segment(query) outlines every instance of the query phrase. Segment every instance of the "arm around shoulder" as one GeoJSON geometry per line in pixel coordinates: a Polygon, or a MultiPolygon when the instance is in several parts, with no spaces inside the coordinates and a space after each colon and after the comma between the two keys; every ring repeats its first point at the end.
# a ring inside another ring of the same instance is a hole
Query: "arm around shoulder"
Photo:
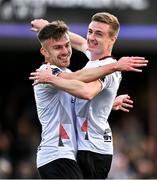
{"type": "Polygon", "coordinates": [[[69,32],[70,39],[72,47],[73,48],[84,53],[86,52],[87,48],[87,40],[81,36],[75,33],[71,32],[69,32]]]}

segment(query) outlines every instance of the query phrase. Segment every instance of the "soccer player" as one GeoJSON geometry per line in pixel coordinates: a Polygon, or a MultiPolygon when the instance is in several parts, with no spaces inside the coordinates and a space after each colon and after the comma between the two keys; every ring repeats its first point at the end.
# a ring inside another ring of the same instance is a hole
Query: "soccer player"
{"type": "MultiPolygon", "coordinates": [[[[63,91],[62,91],[51,85],[43,84],[38,84],[34,86],[34,92],[37,110],[38,116],[40,122],[42,127],[41,142],[38,148],[37,157],[37,167],[39,171],[41,178],[46,179],[82,179],[83,177],[80,169],[76,162],[76,157],[75,159],[77,149],[75,128],[73,118],[73,97],[69,94],[63,91]]],[[[56,67],[59,67],[61,71],[70,71],[65,67],[69,66],[71,54],[71,47],[69,37],[67,33],[68,30],[66,25],[62,22],[56,21],[58,22],[54,22],[39,32],[38,37],[41,43],[41,52],[45,58],[45,63],[50,63],[53,67],[53,74],[57,74],[56,67]]],[[[46,64],[42,64],[40,69],[46,69],[46,64]]]]}

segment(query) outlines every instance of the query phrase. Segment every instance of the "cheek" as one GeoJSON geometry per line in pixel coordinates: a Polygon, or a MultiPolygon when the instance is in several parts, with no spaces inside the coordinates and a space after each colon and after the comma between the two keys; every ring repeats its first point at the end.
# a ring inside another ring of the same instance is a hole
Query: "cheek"
{"type": "Polygon", "coordinates": [[[51,57],[55,57],[56,58],[57,57],[59,53],[56,51],[51,51],[51,57]]]}
{"type": "Polygon", "coordinates": [[[106,39],[104,39],[101,41],[101,45],[104,47],[106,47],[109,43],[110,42],[106,39]]]}
{"type": "Polygon", "coordinates": [[[106,42],[101,40],[102,39],[98,40],[97,39],[98,45],[100,49],[105,47],[106,42]]]}

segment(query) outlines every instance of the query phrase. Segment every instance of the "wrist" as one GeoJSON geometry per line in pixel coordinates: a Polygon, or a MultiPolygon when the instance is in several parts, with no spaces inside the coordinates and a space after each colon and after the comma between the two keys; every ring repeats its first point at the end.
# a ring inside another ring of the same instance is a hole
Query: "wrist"
{"type": "Polygon", "coordinates": [[[119,70],[118,64],[118,60],[117,62],[113,63],[113,70],[114,72],[119,70]]]}

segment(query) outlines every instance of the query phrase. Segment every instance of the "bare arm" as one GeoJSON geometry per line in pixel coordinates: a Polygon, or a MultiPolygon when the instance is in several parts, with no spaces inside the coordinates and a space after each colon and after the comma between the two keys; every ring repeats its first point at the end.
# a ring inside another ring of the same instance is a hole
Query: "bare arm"
{"type": "MultiPolygon", "coordinates": [[[[106,75],[118,70],[121,71],[129,71],[142,72],[142,70],[141,69],[137,69],[137,67],[142,67],[147,65],[148,61],[143,58],[139,57],[124,57],[117,61],[117,62],[106,65],[99,67],[87,69],[83,69],[72,73],[67,73],[63,72],[59,74],[59,77],[61,77],[65,79],[74,79],[79,80],[85,82],[89,82],[94,81],[106,75]]],[[[44,71],[37,69],[36,72],[32,73],[31,76],[32,79],[37,80],[42,83],[47,82],[47,80],[49,77],[50,79],[52,74],[50,64],[47,64],[48,68],[44,71]]]]}
{"type": "Polygon", "coordinates": [[[77,97],[84,99],[90,100],[98,94],[101,90],[101,83],[98,81],[94,81],[89,83],[85,83],[80,81],[71,79],[72,80],[68,80],[52,75],[52,77],[48,83],[49,83],[60,89],[65,91],[77,97]]]}
{"type": "MultiPolygon", "coordinates": [[[[43,81],[53,85],[58,88],[67,92],[77,97],[84,99],[90,100],[98,94],[101,90],[101,85],[99,81],[95,81],[90,83],[85,83],[75,80],[68,80],[52,75],[51,67],[49,65],[47,69],[48,70],[41,70],[40,73],[44,73],[43,74],[45,78],[43,81]]],[[[129,108],[133,108],[133,102],[127,94],[123,94],[125,95],[120,95],[116,97],[113,105],[112,110],[116,110],[114,111],[120,110],[125,112],[129,112],[129,108]]],[[[31,74],[30,79],[33,80],[37,81],[37,76],[35,76],[33,75],[39,72],[34,72],[32,73],[31,74]]],[[[35,82],[34,85],[38,83],[40,82],[35,82]]]]}
{"type": "MultiPolygon", "coordinates": [[[[77,97],[85,99],[90,100],[95,96],[101,91],[102,86],[99,80],[88,83],[86,83],[73,79],[69,79],[71,80],[64,79],[54,75],[52,75],[51,67],[49,65],[47,69],[48,70],[40,70],[40,73],[45,73],[46,76],[44,81],[46,81],[46,83],[53,85],[58,88],[71,94],[77,97]],[[47,73],[48,72],[50,73],[47,73]]],[[[36,80],[33,75],[37,72],[33,72],[35,73],[31,73],[30,79],[32,80],[36,80]]],[[[34,84],[39,83],[37,82],[33,84],[36,85],[34,84]]]]}
{"type": "Polygon", "coordinates": [[[85,53],[87,49],[87,40],[81,36],[75,33],[69,31],[69,35],[72,47],[77,50],[81,51],[81,52],[85,53]]]}
{"type": "MultiPolygon", "coordinates": [[[[141,72],[141,70],[134,68],[134,66],[136,67],[140,66],[145,66],[147,65],[147,61],[143,58],[139,60],[139,56],[135,58],[135,61],[127,57],[128,58],[124,58],[120,61],[100,67],[83,70],[81,72],[81,70],[75,73],[60,73],[60,77],[63,77],[55,81],[55,84],[53,84],[55,79],[52,75],[50,64],[49,63],[47,69],[43,71],[41,70],[37,70],[36,72],[32,73],[30,79],[35,80],[42,83],[47,82],[45,83],[50,83],[78,97],[80,97],[84,95],[86,96],[87,94],[87,97],[82,97],[85,99],[90,99],[94,97],[101,89],[98,85],[99,89],[96,89],[98,91],[95,91],[95,86],[95,85],[91,84],[96,82],[89,83],[86,83],[80,82],[84,80],[86,82],[93,81],[97,78],[101,78],[100,77],[112,72],[112,71],[119,70],[125,70],[141,72]],[[108,67],[107,72],[106,71],[106,67],[108,67]],[[73,86],[69,85],[73,83],[73,86]],[[75,88],[73,89],[68,89],[70,88],[75,88]],[[137,60],[138,58],[138,62],[137,64],[137,60]],[[120,67],[119,65],[120,62],[120,67]],[[80,93],[83,92],[82,94],[80,93]]],[[[95,81],[99,84],[101,82],[97,81],[95,81]]]]}
{"type": "Polygon", "coordinates": [[[112,73],[116,71],[127,71],[142,72],[142,70],[137,68],[142,67],[143,67],[147,66],[148,60],[146,60],[142,57],[124,57],[120,59],[117,62],[109,64],[99,67],[88,69],[82,69],[72,73],[61,73],[59,76],[66,79],[76,79],[85,82],[90,82],[98,79],[112,73]]]}

